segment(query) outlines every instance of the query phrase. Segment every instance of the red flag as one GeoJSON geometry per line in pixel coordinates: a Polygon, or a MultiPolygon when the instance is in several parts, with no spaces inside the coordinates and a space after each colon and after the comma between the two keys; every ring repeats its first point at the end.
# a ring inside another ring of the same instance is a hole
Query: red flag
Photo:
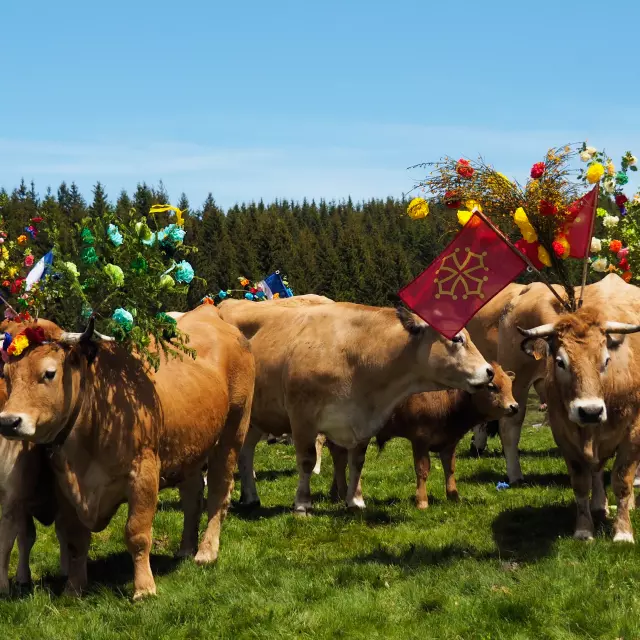
{"type": "Polygon", "coordinates": [[[569,223],[566,235],[570,246],[570,257],[579,258],[584,258],[589,255],[594,223],[598,200],[598,184],[590,192],[570,205],[569,210],[570,214],[573,215],[573,221],[569,223]]]}
{"type": "Polygon", "coordinates": [[[425,271],[399,292],[399,296],[411,309],[431,326],[447,338],[452,339],[482,307],[520,274],[526,266],[524,259],[511,249],[492,227],[475,213],[453,240],[425,271]]]}

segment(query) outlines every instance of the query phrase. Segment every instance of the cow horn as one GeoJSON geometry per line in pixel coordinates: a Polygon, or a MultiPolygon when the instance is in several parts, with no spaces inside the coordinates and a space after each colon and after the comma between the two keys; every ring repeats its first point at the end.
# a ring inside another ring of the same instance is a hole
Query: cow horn
{"type": "Polygon", "coordinates": [[[555,332],[554,324],[544,324],[546,325],[541,325],[532,329],[523,329],[518,326],[517,328],[520,333],[525,337],[530,338],[546,338],[552,336],[555,332]]]}
{"type": "Polygon", "coordinates": [[[83,333],[63,332],[59,342],[68,345],[72,345],[95,338],[99,341],[112,341],[116,340],[112,337],[101,334],[95,330],[95,318],[92,316],[87,327],[83,333]]]}
{"type": "Polygon", "coordinates": [[[627,334],[634,333],[640,331],[640,325],[634,324],[625,323],[619,322],[609,321],[605,323],[605,333],[610,334],[627,334]]]}

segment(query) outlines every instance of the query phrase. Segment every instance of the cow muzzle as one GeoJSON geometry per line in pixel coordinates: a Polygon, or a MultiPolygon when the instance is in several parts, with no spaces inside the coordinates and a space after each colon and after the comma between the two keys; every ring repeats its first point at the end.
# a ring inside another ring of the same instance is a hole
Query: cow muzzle
{"type": "Polygon", "coordinates": [[[581,399],[573,400],[569,405],[569,419],[573,422],[579,425],[591,425],[604,423],[607,419],[607,412],[605,404],[603,400],[598,398],[590,398],[586,399],[581,399]]]}
{"type": "Polygon", "coordinates": [[[487,386],[493,379],[495,375],[493,368],[486,364],[483,368],[482,366],[475,375],[470,377],[468,381],[469,391],[473,393],[487,386]]]}
{"type": "Polygon", "coordinates": [[[30,437],[35,434],[35,425],[31,417],[24,414],[0,413],[0,435],[8,439],[18,439],[30,437]]]}

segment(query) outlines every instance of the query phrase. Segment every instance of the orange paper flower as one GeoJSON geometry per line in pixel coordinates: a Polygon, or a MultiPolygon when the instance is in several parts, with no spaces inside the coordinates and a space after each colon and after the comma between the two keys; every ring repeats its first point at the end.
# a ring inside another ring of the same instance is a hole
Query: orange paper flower
{"type": "Polygon", "coordinates": [[[622,243],[620,240],[614,239],[615,240],[611,240],[609,247],[610,251],[617,254],[622,248],[622,243]]]}
{"type": "Polygon", "coordinates": [[[630,271],[625,271],[622,276],[623,280],[628,283],[631,281],[632,277],[632,272],[630,271]]]}

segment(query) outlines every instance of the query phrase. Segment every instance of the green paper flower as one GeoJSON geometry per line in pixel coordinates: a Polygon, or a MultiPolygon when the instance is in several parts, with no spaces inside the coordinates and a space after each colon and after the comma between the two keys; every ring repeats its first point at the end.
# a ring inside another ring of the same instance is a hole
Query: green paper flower
{"type": "Polygon", "coordinates": [[[137,254],[139,255],[132,261],[131,265],[131,269],[135,272],[141,274],[147,272],[148,268],[148,264],[145,258],[141,254],[137,254]]]}
{"type": "Polygon", "coordinates": [[[83,249],[81,253],[81,259],[85,264],[89,265],[93,265],[98,261],[98,257],[95,250],[94,246],[90,246],[83,249]]]}
{"type": "Polygon", "coordinates": [[[86,245],[93,245],[95,242],[95,238],[92,233],[89,229],[85,227],[82,231],[81,234],[81,238],[82,242],[86,245]]]}
{"type": "Polygon", "coordinates": [[[124,283],[124,274],[122,270],[119,266],[112,264],[107,264],[103,269],[105,273],[110,279],[113,285],[117,287],[121,287],[124,283]]]}
{"type": "Polygon", "coordinates": [[[72,262],[65,262],[64,265],[67,269],[73,276],[77,278],[80,274],[76,265],[72,262]]]}
{"type": "Polygon", "coordinates": [[[627,175],[623,172],[618,172],[616,175],[616,183],[619,185],[625,185],[628,183],[629,179],[627,175]]]}
{"type": "Polygon", "coordinates": [[[160,278],[160,287],[163,289],[169,289],[174,287],[175,283],[173,279],[170,275],[166,274],[160,278]]]}

